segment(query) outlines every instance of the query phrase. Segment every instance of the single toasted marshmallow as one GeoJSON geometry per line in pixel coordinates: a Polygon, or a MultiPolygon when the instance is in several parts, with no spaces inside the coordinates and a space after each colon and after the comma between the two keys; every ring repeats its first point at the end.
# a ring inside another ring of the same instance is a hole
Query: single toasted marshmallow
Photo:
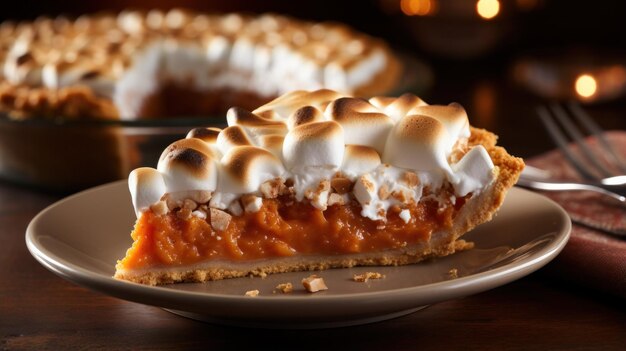
{"type": "Polygon", "coordinates": [[[129,175],[128,184],[135,212],[138,217],[152,205],[158,202],[166,192],[166,185],[161,173],[155,169],[146,167],[134,169],[129,175]]]}
{"type": "Polygon", "coordinates": [[[3,57],[3,74],[5,79],[14,84],[23,84],[36,85],[40,83],[41,79],[41,69],[37,69],[39,65],[34,54],[32,39],[32,32],[28,32],[24,31],[17,37],[13,44],[7,52],[5,57],[3,57]]]}
{"type": "Polygon", "coordinates": [[[377,151],[370,147],[359,145],[346,145],[345,148],[343,162],[341,168],[341,172],[347,177],[352,180],[358,176],[369,172],[378,167],[381,163],[380,157],[377,151]]]}
{"type": "Polygon", "coordinates": [[[380,96],[376,96],[369,99],[369,103],[378,108],[379,110],[384,111],[385,108],[395,102],[398,98],[394,97],[380,96]]]}
{"type": "Polygon", "coordinates": [[[331,121],[325,121],[301,125],[293,129],[287,133],[283,145],[283,158],[287,167],[291,171],[298,172],[308,167],[329,168],[336,169],[342,164],[344,151],[344,132],[342,127],[338,123],[331,121]]]}
{"type": "Polygon", "coordinates": [[[210,127],[201,127],[199,128],[195,128],[189,131],[186,137],[187,139],[194,138],[199,139],[203,141],[208,144],[216,144],[218,136],[222,130],[218,128],[210,127]]]}
{"type": "Polygon", "coordinates": [[[285,137],[282,135],[261,135],[256,140],[256,145],[265,149],[272,153],[280,159],[282,159],[282,151],[284,139],[285,137]]]}
{"type": "Polygon", "coordinates": [[[235,146],[228,151],[222,158],[220,162],[220,177],[218,186],[220,191],[226,193],[243,194],[257,192],[261,184],[271,179],[282,177],[285,171],[281,160],[269,151],[255,146],[235,146]]]}
{"type": "Polygon", "coordinates": [[[252,70],[254,63],[255,45],[254,41],[250,38],[245,36],[241,36],[235,40],[232,49],[232,53],[230,56],[230,61],[229,66],[230,66],[236,69],[245,70],[252,70]]]}
{"type": "Polygon", "coordinates": [[[328,118],[337,122],[343,127],[344,131],[346,144],[362,145],[372,147],[380,153],[383,152],[388,134],[395,122],[389,117],[381,112],[375,107],[364,100],[353,98],[340,98],[331,102],[326,109],[325,114],[328,118]]]}
{"type": "Polygon", "coordinates": [[[187,138],[185,139],[181,139],[174,142],[164,149],[159,159],[159,163],[164,160],[167,155],[177,150],[187,148],[191,148],[197,150],[202,153],[206,154],[215,158],[219,158],[219,154],[215,154],[213,149],[210,146],[210,145],[199,139],[195,138],[187,138]]]}
{"type": "Polygon", "coordinates": [[[253,111],[253,113],[267,118],[286,119],[294,113],[298,109],[304,106],[312,106],[320,110],[324,110],[327,106],[329,102],[341,97],[342,95],[334,91],[326,89],[311,91],[311,92],[300,90],[293,91],[283,95],[260,107],[253,111]]]}
{"type": "Polygon", "coordinates": [[[58,61],[60,62],[51,62],[44,65],[42,71],[42,78],[44,86],[51,88],[56,88],[74,85],[86,79],[99,73],[94,65],[84,61],[80,63],[76,62],[58,61]]]}
{"type": "Polygon", "coordinates": [[[446,152],[450,143],[450,137],[443,123],[437,119],[426,116],[409,115],[404,117],[397,123],[389,134],[383,156],[383,162],[399,167],[417,171],[436,171],[441,170],[450,179],[454,178],[447,160],[446,152]]]}
{"type": "Polygon", "coordinates": [[[226,37],[217,35],[212,35],[207,38],[205,43],[206,51],[206,56],[208,61],[211,66],[221,67],[226,64],[229,60],[232,48],[232,44],[226,37]]]}
{"type": "Polygon", "coordinates": [[[217,160],[221,158],[222,152],[217,144],[217,140],[218,136],[222,130],[218,128],[210,127],[201,127],[193,129],[186,134],[186,139],[197,139],[203,141],[209,148],[211,150],[214,157],[217,160]]]}
{"type": "Polygon", "coordinates": [[[253,145],[252,141],[248,137],[246,133],[243,128],[237,125],[233,125],[226,128],[219,133],[216,144],[218,148],[222,154],[226,154],[229,150],[236,146],[253,145]]]}
{"type": "Polygon", "coordinates": [[[320,122],[325,120],[323,112],[316,108],[312,106],[305,106],[298,109],[288,117],[287,124],[289,131],[296,127],[307,123],[320,122]]]}
{"type": "Polygon", "coordinates": [[[20,41],[18,40],[4,58],[4,65],[3,70],[4,76],[10,83],[17,84],[25,84],[35,86],[41,84],[42,78],[42,70],[32,52],[32,48],[29,47],[29,43],[20,41]]]}
{"type": "Polygon", "coordinates": [[[384,107],[382,111],[390,117],[395,121],[399,121],[399,120],[407,115],[410,110],[413,115],[415,107],[426,106],[428,105],[420,98],[414,95],[409,93],[405,93],[391,103],[384,107]]]}
{"type": "Polygon", "coordinates": [[[190,21],[191,14],[185,10],[178,8],[173,8],[166,13],[164,17],[164,24],[168,29],[173,30],[178,30],[182,28],[186,23],[190,21]]]}
{"type": "Polygon", "coordinates": [[[432,117],[437,119],[444,124],[450,136],[449,143],[449,147],[450,151],[456,141],[461,138],[468,138],[470,135],[469,122],[467,114],[464,108],[459,103],[452,103],[446,106],[442,105],[428,105],[418,106],[411,109],[408,114],[422,115],[432,117]]]}
{"type": "MultiPolygon", "coordinates": [[[[333,121],[306,123],[295,128],[286,135],[283,145],[283,159],[288,169],[293,175],[295,197],[297,201],[301,201],[306,195],[316,193],[320,183],[329,180],[342,164],[344,151],[344,138],[342,126],[333,121]]],[[[321,207],[325,209],[325,204],[317,204],[321,207]]]]}
{"type": "Polygon", "coordinates": [[[217,176],[216,157],[214,153],[207,144],[198,139],[182,139],[167,147],[159,160],[157,169],[163,174],[168,193],[172,193],[193,190],[215,191],[217,184],[217,176]]]}
{"type": "Polygon", "coordinates": [[[464,196],[471,192],[475,192],[479,191],[488,185],[495,177],[494,170],[494,165],[488,153],[482,145],[474,146],[468,153],[467,152],[458,163],[452,165],[452,169],[458,177],[459,181],[453,184],[457,196],[464,196]]]}
{"type": "Polygon", "coordinates": [[[139,34],[145,29],[144,25],[143,14],[138,11],[130,11],[126,10],[119,13],[117,17],[117,23],[119,28],[130,34],[139,34]]]}
{"type": "Polygon", "coordinates": [[[261,117],[244,109],[236,107],[232,107],[227,112],[227,122],[229,126],[233,126],[237,125],[242,127],[250,134],[254,137],[261,135],[275,134],[284,135],[287,133],[287,127],[284,122],[261,117]]]}

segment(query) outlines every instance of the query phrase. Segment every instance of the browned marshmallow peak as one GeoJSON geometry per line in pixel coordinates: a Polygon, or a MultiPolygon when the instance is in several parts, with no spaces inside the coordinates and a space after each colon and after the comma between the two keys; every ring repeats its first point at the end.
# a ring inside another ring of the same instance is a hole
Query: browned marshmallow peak
{"type": "MultiPolygon", "coordinates": [[[[228,89],[253,93],[261,97],[272,98],[291,90],[330,88],[347,93],[363,93],[370,95],[387,91],[395,86],[399,72],[399,63],[385,43],[337,23],[313,23],[275,14],[251,15],[236,14],[212,15],[177,9],[166,11],[124,11],[118,14],[100,14],[81,17],[71,20],[64,17],[52,18],[41,17],[32,22],[3,22],[0,31],[0,82],[15,86],[47,89],[53,91],[69,87],[82,86],[89,88],[95,96],[108,99],[114,103],[119,118],[136,118],[140,111],[140,100],[158,90],[163,84],[178,83],[199,91],[228,89]]],[[[312,99],[312,106],[323,109],[312,99]]]]}
{"type": "MultiPolygon", "coordinates": [[[[264,199],[285,195],[293,196],[296,201],[307,201],[320,210],[354,200],[360,203],[363,217],[385,221],[386,211],[393,205],[402,209],[420,200],[427,188],[431,195],[445,185],[452,187],[456,196],[478,193],[494,180],[493,163],[485,149],[479,145],[465,151],[470,130],[467,114],[459,104],[429,105],[415,95],[405,94],[399,98],[377,97],[367,100],[352,97],[328,90],[308,91],[295,91],[284,95],[252,112],[233,107],[227,114],[228,127],[224,129],[202,128],[192,130],[185,139],[173,143],[164,152],[157,170],[141,169],[132,173],[129,181],[137,214],[165,198],[182,200],[180,194],[195,198],[204,197],[209,207],[228,211],[233,215],[260,210],[264,199]]],[[[409,211],[400,211],[405,222],[410,219],[409,211]]]]}
{"type": "Polygon", "coordinates": [[[215,144],[220,133],[222,129],[211,127],[199,127],[201,128],[196,128],[189,131],[186,137],[188,139],[192,138],[196,138],[204,141],[210,144],[215,144]]]}

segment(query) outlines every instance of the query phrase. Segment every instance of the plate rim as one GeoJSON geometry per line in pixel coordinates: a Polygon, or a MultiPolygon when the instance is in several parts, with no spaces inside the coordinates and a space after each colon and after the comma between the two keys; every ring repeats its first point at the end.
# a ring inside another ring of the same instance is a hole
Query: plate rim
{"type": "MultiPolygon", "coordinates": [[[[26,229],[25,239],[28,250],[35,259],[46,268],[62,278],[92,290],[129,301],[161,307],[168,307],[170,303],[183,299],[191,305],[194,301],[213,302],[228,302],[235,301],[239,304],[280,304],[302,300],[303,296],[291,295],[258,296],[253,299],[235,295],[170,289],[158,286],[149,286],[120,280],[97,273],[68,261],[40,245],[34,228],[46,215],[57,207],[81,197],[109,188],[122,186],[127,181],[121,180],[90,188],[56,201],[39,212],[29,223],[26,229]],[[148,301],[139,298],[146,297],[148,301]]],[[[548,204],[559,213],[563,222],[552,239],[543,247],[522,260],[505,264],[495,268],[449,280],[382,291],[370,291],[337,295],[316,295],[313,299],[307,298],[307,303],[322,304],[330,302],[353,301],[355,297],[375,299],[382,298],[387,299],[396,296],[419,295],[420,291],[441,290],[441,298],[429,299],[434,303],[470,295],[491,289],[521,278],[541,268],[559,254],[569,240],[572,224],[568,214],[562,207],[552,200],[540,194],[524,189],[516,187],[509,190],[507,197],[517,193],[535,196],[548,204]],[[449,296],[449,292],[454,291],[463,288],[463,293],[449,296]]]]}

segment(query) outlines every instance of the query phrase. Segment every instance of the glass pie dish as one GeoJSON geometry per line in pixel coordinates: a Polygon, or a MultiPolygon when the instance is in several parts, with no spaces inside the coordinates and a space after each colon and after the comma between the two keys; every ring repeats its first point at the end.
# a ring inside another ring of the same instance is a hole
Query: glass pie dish
{"type": "Polygon", "coordinates": [[[146,165],[155,165],[164,147],[170,143],[185,136],[190,129],[200,126],[225,126],[225,117],[197,117],[126,121],[87,120],[83,121],[56,119],[39,119],[35,118],[21,121],[11,119],[5,115],[0,115],[0,177],[13,182],[59,192],[71,192],[115,180],[125,178],[132,169],[146,165]]]}

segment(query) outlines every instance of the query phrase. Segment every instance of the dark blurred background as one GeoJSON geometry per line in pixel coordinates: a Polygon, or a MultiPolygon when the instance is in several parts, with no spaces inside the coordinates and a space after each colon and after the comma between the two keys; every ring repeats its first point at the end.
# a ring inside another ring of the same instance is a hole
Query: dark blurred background
{"type": "MultiPolygon", "coordinates": [[[[405,17],[424,18],[441,16],[450,7],[468,7],[467,17],[479,17],[472,11],[477,1],[473,0],[418,0],[412,1],[390,0],[332,1],[325,0],[305,1],[266,0],[260,1],[230,0],[207,0],[203,1],[185,0],[172,1],[156,0],[152,1],[130,0],[86,1],[70,0],[66,1],[14,1],[0,13],[0,19],[31,20],[40,15],[66,15],[71,16],[100,11],[120,11],[126,9],[167,9],[179,7],[211,12],[222,12],[242,11],[254,13],[273,12],[289,14],[299,18],[315,20],[331,20],[344,22],[360,30],[386,39],[397,46],[409,46],[413,43],[410,33],[398,18],[402,16],[402,3],[409,4],[417,4],[416,11],[405,17]],[[418,8],[429,3],[430,13],[418,8]],[[465,6],[458,6],[453,3],[465,3],[465,6]]],[[[500,11],[491,23],[506,22],[513,27],[515,33],[499,45],[499,54],[559,46],[579,46],[586,45],[609,48],[626,48],[626,1],[604,0],[586,1],[548,0],[499,0],[500,11]]]]}
{"type": "Polygon", "coordinates": [[[209,12],[226,12],[239,11],[256,13],[271,12],[287,14],[299,18],[319,21],[330,20],[344,22],[359,30],[385,39],[398,51],[424,64],[424,83],[414,88],[428,103],[459,102],[465,106],[474,125],[491,129],[500,134],[502,143],[514,145],[512,151],[521,156],[534,155],[551,147],[535,115],[535,107],[539,103],[572,99],[580,100],[604,128],[626,129],[626,67],[626,2],[605,0],[587,1],[543,0],[378,0],[356,1],[196,1],[190,0],[166,1],[110,0],[106,2],[72,1],[58,2],[15,1],[0,13],[1,20],[31,20],[41,15],[67,15],[71,17],[101,11],[120,11],[126,9],[167,9],[179,7],[209,12]],[[581,75],[590,75],[598,86],[594,90],[579,92],[574,84],[581,75]],[[538,135],[537,140],[527,144],[529,131],[538,135]]]}

